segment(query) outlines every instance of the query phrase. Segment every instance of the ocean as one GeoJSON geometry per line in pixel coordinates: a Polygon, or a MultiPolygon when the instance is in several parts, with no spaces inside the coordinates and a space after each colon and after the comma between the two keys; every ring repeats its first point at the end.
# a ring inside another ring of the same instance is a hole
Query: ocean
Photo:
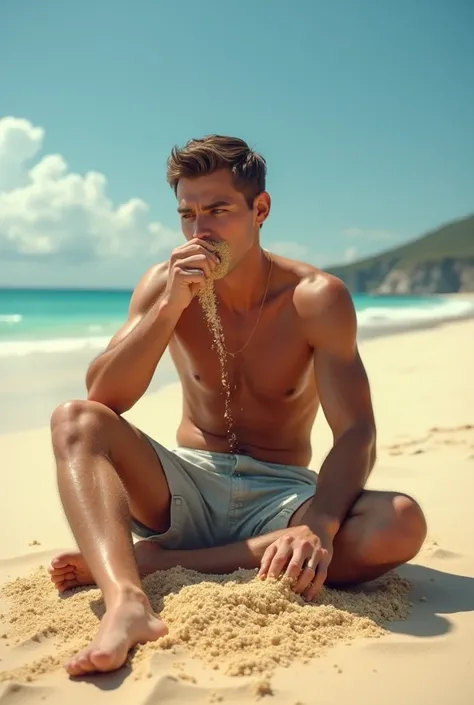
{"type": "MultiPolygon", "coordinates": [[[[81,350],[99,351],[105,347],[114,333],[126,320],[131,291],[35,289],[0,289],[0,357],[21,356],[42,353],[68,353],[81,350]]],[[[357,314],[360,336],[365,337],[404,328],[422,326],[474,313],[474,304],[470,301],[438,296],[377,296],[362,294],[354,294],[353,299],[357,314]]]]}

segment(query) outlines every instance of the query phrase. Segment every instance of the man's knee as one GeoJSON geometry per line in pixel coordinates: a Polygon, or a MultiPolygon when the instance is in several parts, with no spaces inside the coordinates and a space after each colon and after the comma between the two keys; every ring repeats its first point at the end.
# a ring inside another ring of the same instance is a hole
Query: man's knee
{"type": "Polygon", "coordinates": [[[425,540],[427,533],[427,522],[420,505],[410,496],[403,494],[394,494],[389,499],[380,518],[380,522],[375,522],[373,529],[367,537],[365,555],[377,559],[381,562],[387,562],[404,563],[412,559],[417,555],[425,540]]]}
{"type": "Polygon", "coordinates": [[[399,494],[394,497],[393,502],[395,513],[395,531],[407,547],[407,551],[410,555],[408,560],[414,557],[420,550],[427,536],[427,522],[423,511],[418,503],[411,497],[407,495],[399,494]]]}
{"type": "Polygon", "coordinates": [[[105,439],[105,432],[114,415],[112,411],[99,403],[79,399],[69,401],[58,406],[51,414],[50,425],[53,448],[56,454],[70,451],[79,445],[89,442],[103,443],[105,439]]]}

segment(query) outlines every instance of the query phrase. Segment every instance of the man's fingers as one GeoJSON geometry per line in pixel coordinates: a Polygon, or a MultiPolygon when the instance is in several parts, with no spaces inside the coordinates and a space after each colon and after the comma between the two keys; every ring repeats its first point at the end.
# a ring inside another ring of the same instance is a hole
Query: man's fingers
{"type": "Polygon", "coordinates": [[[216,267],[216,263],[211,261],[203,254],[197,254],[184,259],[179,260],[179,269],[185,274],[192,272],[196,273],[202,271],[207,279],[211,274],[212,270],[216,267]]]}
{"type": "Polygon", "coordinates": [[[172,260],[182,260],[191,256],[206,253],[216,264],[220,262],[220,258],[211,244],[205,240],[198,238],[192,240],[175,249],[172,254],[172,260]]]}
{"type": "Polygon", "coordinates": [[[270,565],[268,572],[268,577],[278,578],[287,564],[292,554],[292,549],[288,546],[280,546],[275,555],[270,565]]]}
{"type": "Polygon", "coordinates": [[[297,581],[297,582],[293,588],[293,591],[300,594],[304,592],[311,584],[315,577],[315,573],[314,569],[309,567],[306,565],[301,572],[297,581]]]}
{"type": "Polygon", "coordinates": [[[283,536],[277,541],[268,546],[262,558],[258,577],[270,577],[278,579],[283,573],[293,581],[293,588],[294,592],[301,594],[308,600],[313,599],[320,590],[326,579],[329,565],[333,554],[321,546],[320,542],[306,540],[300,541],[292,541],[290,536],[283,536]]]}
{"type": "Polygon", "coordinates": [[[294,555],[288,564],[285,574],[288,577],[296,581],[298,581],[301,574],[302,569],[304,561],[304,558],[296,559],[294,555]]]}
{"type": "Polygon", "coordinates": [[[312,601],[320,591],[326,579],[329,565],[329,558],[324,556],[320,561],[317,567],[316,574],[313,581],[309,585],[304,593],[304,597],[309,601],[312,601]]]}
{"type": "Polygon", "coordinates": [[[297,580],[302,570],[305,561],[307,557],[306,552],[302,549],[296,549],[293,554],[293,555],[286,568],[285,575],[292,579],[297,580]]]}
{"type": "Polygon", "coordinates": [[[321,555],[321,551],[310,546],[310,552],[306,551],[307,560],[305,565],[303,566],[297,582],[293,589],[297,593],[303,593],[308,587],[314,579],[321,555]]]}
{"type": "Polygon", "coordinates": [[[272,543],[266,550],[262,558],[260,568],[257,577],[266,577],[267,574],[272,561],[278,549],[276,545],[272,543]]]}
{"type": "Polygon", "coordinates": [[[198,244],[209,252],[212,256],[214,260],[218,263],[222,260],[221,259],[218,253],[216,252],[215,247],[216,245],[204,239],[199,239],[198,244]]]}

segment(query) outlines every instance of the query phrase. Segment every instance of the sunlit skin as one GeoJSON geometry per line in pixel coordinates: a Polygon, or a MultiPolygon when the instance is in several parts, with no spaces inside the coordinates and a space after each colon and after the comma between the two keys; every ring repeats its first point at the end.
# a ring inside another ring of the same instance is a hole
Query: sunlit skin
{"type": "Polygon", "coordinates": [[[50,567],[51,579],[60,592],[79,585],[99,584],[108,610],[94,642],[65,666],[72,675],[117,669],[134,643],[155,639],[166,632],[166,625],[153,613],[142,588],[140,576],[178,565],[204,572],[228,573],[240,567],[257,570],[259,577],[287,575],[294,579],[293,589],[310,602],[316,598],[324,582],[342,586],[375,578],[416,556],[427,534],[424,516],[416,501],[403,493],[366,491],[364,487],[376,459],[376,430],[368,379],[357,346],[356,317],[351,298],[343,282],[311,265],[272,254],[273,269],[259,324],[243,353],[226,358],[237,451],[271,463],[308,466],[312,453],[310,435],[317,412],[322,407],[333,434],[333,445],[319,471],[316,495],[294,513],[288,528],[228,545],[194,550],[162,550],[151,541],[140,541],[133,548],[129,529],[130,515],[159,534],[169,528],[171,495],[159,460],[141,432],[122,417],[145,392],[160,355],[168,347],[179,374],[183,396],[182,416],[176,433],[179,445],[225,453],[229,451],[219,364],[215,354],[210,354],[210,337],[196,293],[219,262],[212,243],[226,241],[233,257],[228,275],[214,282],[228,351],[240,350],[248,341],[260,309],[270,267],[269,253],[261,248],[260,235],[271,209],[270,196],[264,191],[250,203],[236,187],[230,171],[225,170],[178,182],[177,203],[185,241],[166,262],[154,266],[143,276],[132,297],[128,321],[112,339],[105,353],[92,362],[87,374],[88,400],[71,400],[54,411],[51,424],[61,498],[79,549],[56,556],[50,567]]]}

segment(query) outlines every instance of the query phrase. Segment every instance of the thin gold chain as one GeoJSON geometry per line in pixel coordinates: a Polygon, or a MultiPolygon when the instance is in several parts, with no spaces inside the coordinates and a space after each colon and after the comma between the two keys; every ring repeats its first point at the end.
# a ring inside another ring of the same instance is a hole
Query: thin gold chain
{"type": "Polygon", "coordinates": [[[273,259],[269,253],[267,253],[270,261],[269,273],[268,274],[265,291],[262,300],[257,320],[253,329],[247,341],[242,348],[236,351],[232,352],[228,351],[226,346],[224,345],[227,354],[233,357],[241,352],[247,347],[251,340],[256,330],[260,320],[264,305],[266,300],[273,267],[273,259]]]}

